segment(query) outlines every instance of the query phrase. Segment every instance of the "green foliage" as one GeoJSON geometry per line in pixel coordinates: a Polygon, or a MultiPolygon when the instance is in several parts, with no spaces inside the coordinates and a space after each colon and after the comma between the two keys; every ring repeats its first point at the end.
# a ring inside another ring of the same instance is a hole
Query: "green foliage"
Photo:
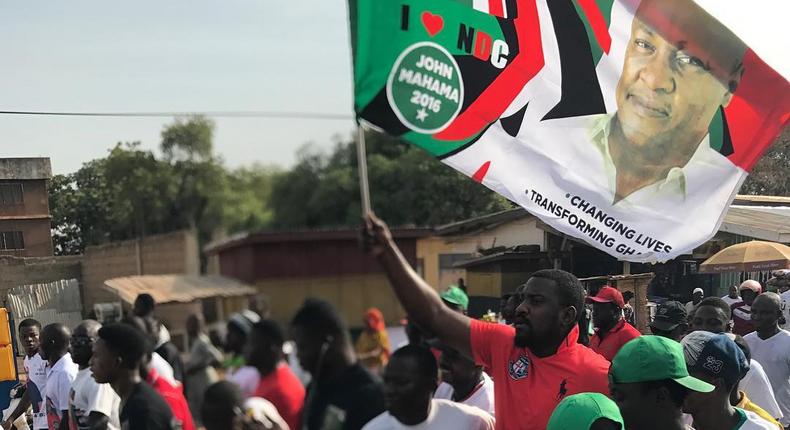
{"type": "Polygon", "coordinates": [[[770,149],[765,153],[763,157],[754,167],[741,189],[740,193],[745,194],[784,196],[790,196],[790,126],[784,130],[784,131],[777,139],[770,149]]]}
{"type": "MultiPolygon", "coordinates": [[[[366,141],[372,205],[375,212],[392,225],[438,225],[513,207],[507,200],[441,163],[421,150],[389,136],[371,132],[366,134],[366,141]]],[[[274,214],[274,226],[281,229],[350,226],[358,225],[361,213],[355,143],[351,141],[336,142],[335,150],[326,155],[308,146],[299,150],[297,163],[292,170],[277,176],[273,186],[270,203],[274,214]]]]}
{"type": "Polygon", "coordinates": [[[275,170],[258,165],[229,172],[220,159],[213,155],[212,143],[213,123],[201,116],[178,120],[163,130],[161,149],[165,157],[157,158],[153,152],[141,149],[138,142],[116,144],[106,157],[87,162],[78,171],[68,175],[56,175],[50,185],[50,206],[53,218],[52,229],[56,253],[60,255],[81,253],[85,246],[167,232],[188,228],[197,231],[199,242],[204,245],[218,231],[236,232],[241,230],[265,228],[270,222],[272,215],[267,203],[275,170]]]}

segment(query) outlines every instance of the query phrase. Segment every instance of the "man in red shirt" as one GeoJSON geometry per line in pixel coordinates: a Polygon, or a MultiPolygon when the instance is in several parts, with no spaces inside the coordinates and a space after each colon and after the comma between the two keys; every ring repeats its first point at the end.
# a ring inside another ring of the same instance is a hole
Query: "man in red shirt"
{"type": "Polygon", "coordinates": [[[606,285],[593,297],[587,297],[586,301],[593,304],[593,323],[596,330],[590,341],[590,347],[609,361],[613,359],[619,349],[629,341],[641,335],[637,329],[624,320],[622,310],[625,304],[622,294],[616,289],[606,285]]]}
{"type": "Polygon", "coordinates": [[[182,385],[176,381],[175,384],[162,377],[152,368],[148,367],[148,363],[150,360],[150,353],[149,358],[143,359],[147,361],[142,365],[149,368],[145,374],[145,380],[165,401],[169,405],[174,416],[180,423],[182,430],[195,430],[196,428],[184,394],[182,385]]]}
{"type": "Polygon", "coordinates": [[[608,393],[607,375],[609,364],[604,358],[577,342],[579,334],[578,324],[584,306],[583,289],[575,275],[559,270],[544,270],[534,273],[523,287],[523,300],[517,308],[513,326],[488,323],[471,319],[446,307],[435,290],[415,272],[397,247],[386,224],[371,213],[365,219],[363,237],[371,252],[384,267],[395,292],[410,318],[450,346],[489,369],[495,383],[496,429],[545,430],[550,415],[560,401],[568,395],[584,392],[608,393]]]}
{"type": "Polygon", "coordinates": [[[260,381],[254,393],[254,397],[264,398],[273,404],[291,429],[301,429],[300,420],[305,398],[305,389],[283,359],[283,344],[285,339],[282,330],[276,322],[269,320],[263,320],[254,324],[246,343],[244,351],[246,363],[256,368],[261,376],[260,381]]]}

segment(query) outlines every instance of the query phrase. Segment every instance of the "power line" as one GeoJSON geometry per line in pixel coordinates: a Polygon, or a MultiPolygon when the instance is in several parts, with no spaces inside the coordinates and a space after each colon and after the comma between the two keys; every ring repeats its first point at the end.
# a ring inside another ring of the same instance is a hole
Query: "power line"
{"type": "Polygon", "coordinates": [[[315,112],[262,111],[215,111],[193,112],[64,112],[42,111],[0,111],[0,114],[9,115],[54,116],[108,117],[173,117],[195,115],[203,115],[211,117],[246,117],[269,118],[295,119],[338,120],[351,120],[355,116],[347,114],[339,114],[315,112]]]}

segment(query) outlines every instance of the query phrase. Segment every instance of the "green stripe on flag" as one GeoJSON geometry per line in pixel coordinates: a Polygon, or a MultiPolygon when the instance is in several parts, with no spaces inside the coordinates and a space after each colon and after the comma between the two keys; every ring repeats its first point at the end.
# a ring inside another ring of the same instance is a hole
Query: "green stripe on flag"
{"type": "Polygon", "coordinates": [[[718,109],[711,122],[709,126],[709,139],[710,147],[720,153],[723,145],[724,136],[722,110],[718,109]]]}
{"type": "MultiPolygon", "coordinates": [[[[600,59],[603,55],[603,51],[598,42],[595,36],[591,26],[585,14],[578,1],[573,1],[574,6],[585,27],[590,45],[593,59],[593,64],[597,64],[600,59]]],[[[607,28],[609,28],[611,21],[611,13],[614,1],[615,0],[595,0],[605,20],[607,28]]]]}

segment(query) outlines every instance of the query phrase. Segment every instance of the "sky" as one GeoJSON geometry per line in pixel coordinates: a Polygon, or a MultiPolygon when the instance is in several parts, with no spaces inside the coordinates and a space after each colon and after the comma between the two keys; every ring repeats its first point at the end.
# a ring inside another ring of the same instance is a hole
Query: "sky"
{"type": "MultiPolygon", "coordinates": [[[[273,119],[265,118],[216,118],[215,150],[232,167],[257,163],[292,166],[297,148],[310,141],[321,148],[330,149],[335,136],[353,132],[351,69],[346,0],[213,0],[139,0],[132,2],[111,2],[95,0],[71,0],[67,2],[0,1],[0,60],[0,110],[121,112],[282,111],[317,112],[349,116],[344,120],[273,119]]],[[[118,141],[140,141],[144,149],[157,149],[161,131],[173,118],[109,118],[0,115],[0,156],[50,156],[55,174],[75,171],[85,162],[104,155],[118,141]]],[[[747,4],[739,0],[695,0],[741,33],[749,43],[757,42],[772,49],[757,52],[787,77],[790,73],[789,39],[763,29],[783,28],[790,5],[787,0],[756,0],[747,4]]]]}
{"type": "MultiPolygon", "coordinates": [[[[221,1],[187,0],[112,2],[93,0],[74,0],[67,2],[0,2],[0,41],[0,111],[182,112],[209,111],[299,111],[349,115],[347,120],[322,120],[251,118],[216,118],[215,151],[232,167],[257,163],[292,166],[297,148],[308,142],[329,150],[334,136],[353,132],[351,67],[346,1],[225,0],[221,1]]],[[[118,141],[140,141],[144,149],[157,149],[161,131],[174,118],[109,118],[0,115],[0,156],[50,156],[54,173],[75,172],[84,162],[103,156],[118,141]]]]}

